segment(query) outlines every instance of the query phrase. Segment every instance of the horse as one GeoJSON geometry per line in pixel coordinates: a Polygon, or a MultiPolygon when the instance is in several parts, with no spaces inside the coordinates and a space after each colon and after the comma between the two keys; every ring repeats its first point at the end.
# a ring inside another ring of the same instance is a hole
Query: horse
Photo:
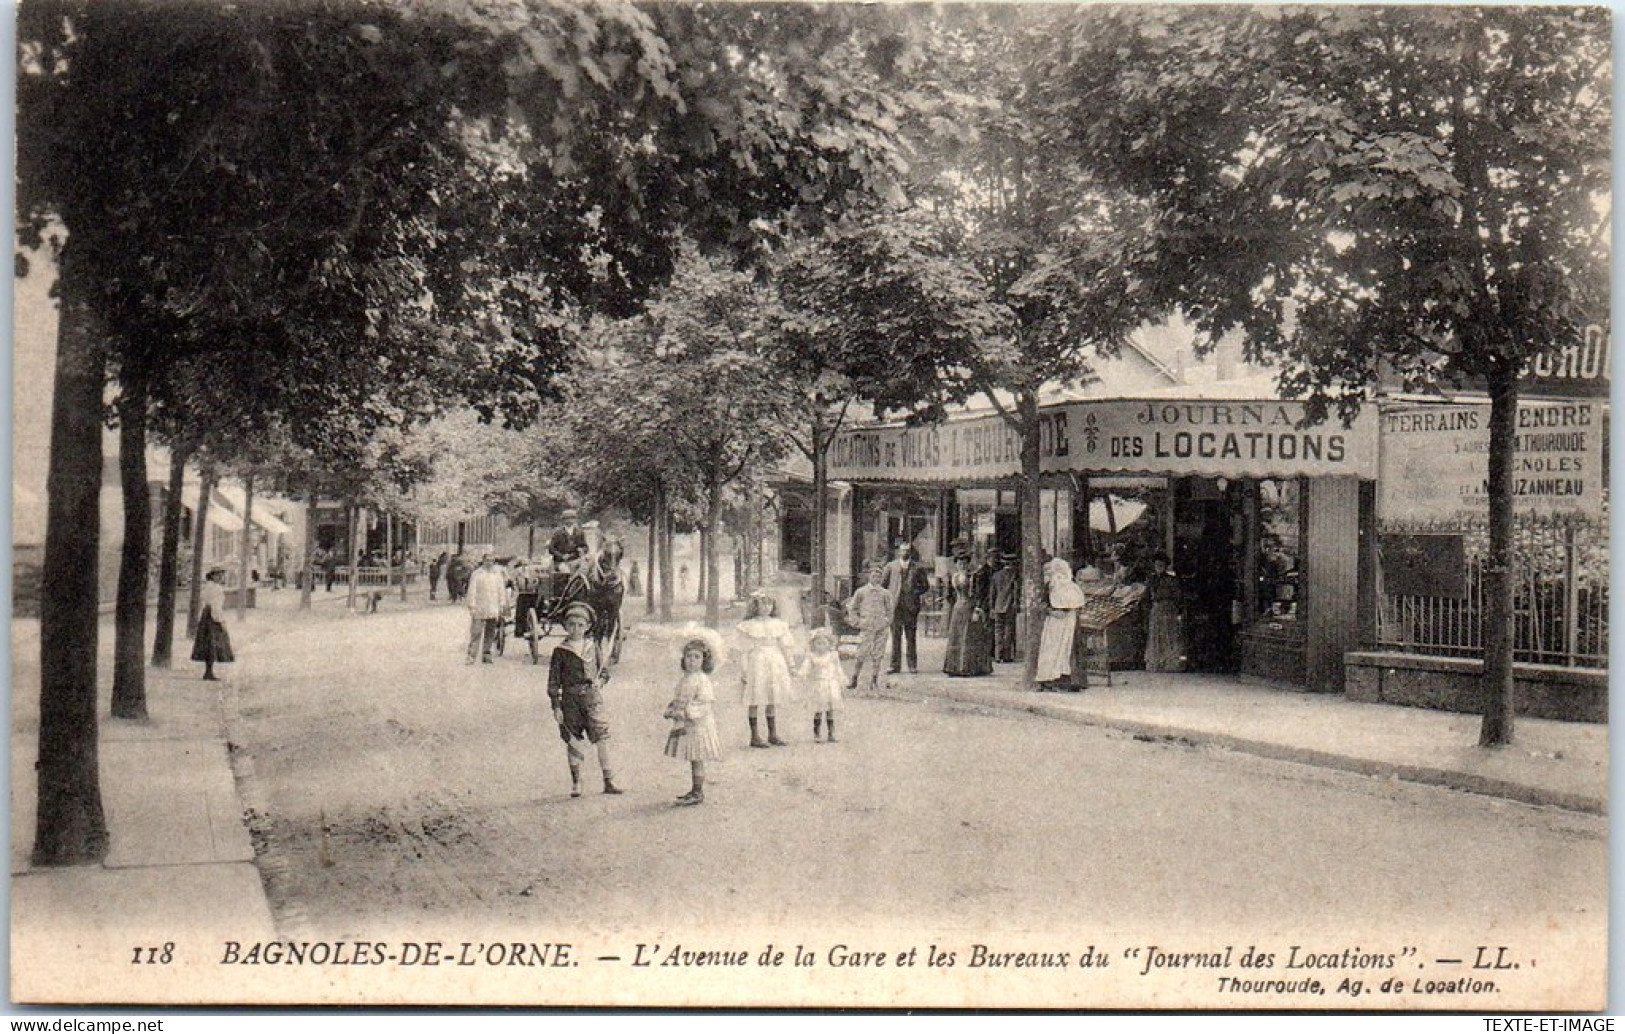
{"type": "Polygon", "coordinates": [[[589,634],[598,642],[601,657],[607,649],[608,663],[619,663],[622,636],[621,613],[627,587],[619,569],[624,556],[624,548],[620,540],[608,540],[601,547],[593,562],[587,565],[584,578],[586,585],[585,602],[594,609],[596,619],[589,634]]]}

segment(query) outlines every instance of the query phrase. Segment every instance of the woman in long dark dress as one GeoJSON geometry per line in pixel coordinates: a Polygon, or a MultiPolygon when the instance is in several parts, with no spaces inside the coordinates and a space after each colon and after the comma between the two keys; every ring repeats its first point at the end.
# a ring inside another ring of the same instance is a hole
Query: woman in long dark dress
{"type": "Polygon", "coordinates": [[[1184,671],[1186,666],[1186,648],[1182,617],[1182,592],[1178,577],[1170,570],[1168,556],[1159,552],[1152,557],[1153,571],[1146,579],[1145,600],[1149,607],[1147,642],[1145,656],[1145,670],[1149,672],[1175,673],[1184,671]]]}
{"type": "Polygon", "coordinates": [[[226,569],[217,567],[209,571],[200,590],[200,612],[196,628],[191,659],[205,664],[203,680],[218,681],[213,669],[216,663],[230,663],[234,661],[234,655],[226,627],[221,620],[225,607],[225,596],[223,584],[226,569]]]}
{"type": "Polygon", "coordinates": [[[949,581],[951,605],[948,623],[948,640],[943,672],[957,676],[976,676],[992,674],[991,570],[983,560],[974,571],[970,570],[968,558],[962,555],[956,558],[954,571],[949,581]]]}

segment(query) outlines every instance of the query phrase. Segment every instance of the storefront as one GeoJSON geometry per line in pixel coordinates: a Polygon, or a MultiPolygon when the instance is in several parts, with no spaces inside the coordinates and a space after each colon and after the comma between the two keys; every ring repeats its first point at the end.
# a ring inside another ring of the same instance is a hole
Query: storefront
{"type": "MultiPolygon", "coordinates": [[[[1375,581],[1372,545],[1377,414],[1365,412],[1350,425],[1302,426],[1303,406],[1268,398],[1212,397],[1222,384],[1130,399],[1067,401],[1042,408],[1040,511],[1041,548],[1123,584],[1142,577],[1155,553],[1167,553],[1183,585],[1189,671],[1242,672],[1335,692],[1343,686],[1343,655],[1371,634],[1375,581]]],[[[862,563],[886,557],[900,541],[912,543],[928,561],[940,557],[946,543],[962,538],[978,549],[1010,553],[1021,549],[1018,495],[1019,441],[998,415],[966,415],[932,427],[871,426],[843,433],[832,450],[831,477],[854,486],[850,564],[833,572],[849,585],[862,563]]]]}

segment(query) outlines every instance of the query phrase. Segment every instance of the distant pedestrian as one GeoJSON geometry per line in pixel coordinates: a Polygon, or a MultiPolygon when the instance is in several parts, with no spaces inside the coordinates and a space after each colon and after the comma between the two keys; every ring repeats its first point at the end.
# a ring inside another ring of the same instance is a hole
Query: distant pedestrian
{"type": "Polygon", "coordinates": [[[663,715],[673,723],[667,739],[665,754],[670,757],[687,759],[691,766],[691,790],[676,799],[679,805],[697,805],[704,801],[705,761],[721,759],[721,750],[714,717],[715,692],[710,677],[720,662],[722,653],[721,636],[709,629],[700,629],[686,635],[680,658],[681,678],[663,715]]]}
{"type": "Polygon", "coordinates": [[[895,558],[885,569],[885,586],[891,593],[893,601],[893,616],[891,626],[891,673],[900,672],[905,653],[910,673],[918,671],[917,629],[923,598],[930,590],[930,580],[917,551],[910,543],[899,543],[895,558]]]}
{"type": "Polygon", "coordinates": [[[1146,578],[1144,598],[1149,606],[1145,666],[1147,672],[1174,673],[1185,671],[1186,653],[1182,623],[1182,594],[1179,579],[1170,568],[1168,555],[1158,552],[1151,557],[1153,572],[1146,578]]]}
{"type": "Polygon", "coordinates": [[[464,555],[460,553],[448,559],[445,575],[448,597],[453,603],[462,600],[466,594],[471,572],[471,565],[464,555]]]}
{"type": "Polygon", "coordinates": [[[680,565],[678,576],[678,590],[679,598],[686,598],[688,590],[689,571],[687,563],[680,565]]]}
{"type": "Polygon", "coordinates": [[[495,568],[493,558],[487,553],[470,579],[467,597],[467,608],[470,615],[470,629],[466,663],[474,664],[477,658],[486,663],[493,663],[492,654],[497,642],[498,624],[502,619],[506,602],[506,580],[503,574],[495,568]]]}
{"type": "Polygon", "coordinates": [[[325,582],[325,588],[328,593],[333,591],[338,565],[338,559],[336,551],[329,551],[323,558],[323,567],[325,582]]]}
{"type": "Polygon", "coordinates": [[[809,638],[809,651],[803,666],[803,687],[813,711],[814,743],[819,742],[823,726],[827,727],[827,741],[837,743],[835,722],[836,710],[843,698],[843,691],[846,681],[838,651],[838,639],[829,628],[820,628],[813,631],[809,638]]]}
{"type": "Polygon", "coordinates": [[[1085,603],[1084,593],[1075,583],[1069,563],[1064,558],[1056,557],[1046,563],[1044,570],[1046,597],[1048,605],[1042,631],[1035,680],[1040,691],[1075,691],[1081,687],[1084,672],[1074,670],[1074,641],[1077,631],[1078,611],[1085,603]]]}
{"type": "Polygon", "coordinates": [[[601,690],[610,675],[595,643],[586,635],[596,616],[591,607],[583,603],[572,603],[566,609],[563,621],[566,638],[552,653],[547,690],[550,700],[553,719],[566,746],[573,799],[581,796],[581,767],[585,758],[579,742],[585,739],[595,745],[602,774],[604,794],[617,795],[623,792],[614,782],[608,742],[610,734],[601,690]]]}
{"type": "Polygon", "coordinates": [[[962,553],[955,558],[955,568],[950,580],[951,606],[948,624],[948,638],[943,669],[946,674],[957,676],[977,676],[991,674],[993,641],[992,628],[989,612],[991,608],[991,569],[982,558],[972,568],[970,557],[962,553]]]}
{"type": "Polygon", "coordinates": [[[1019,557],[1015,554],[1003,554],[1002,564],[993,574],[991,586],[992,598],[992,616],[994,636],[994,661],[1002,663],[1015,662],[1016,644],[1016,620],[1020,601],[1019,557]]]}
{"type": "Polygon", "coordinates": [[[196,628],[191,659],[205,663],[203,680],[217,681],[213,666],[217,663],[230,663],[235,660],[228,632],[220,619],[225,610],[224,568],[216,567],[208,572],[200,589],[200,612],[196,628]]]}
{"type": "Polygon", "coordinates": [[[778,734],[776,725],[777,706],[794,700],[794,688],[790,673],[790,656],[797,649],[788,624],[777,616],[777,607],[773,597],[759,594],[751,599],[745,620],[737,626],[742,638],[742,653],[739,661],[742,701],[747,707],[752,747],[787,746],[778,734]],[[765,712],[768,736],[765,741],[759,736],[758,711],[765,712]]]}
{"type": "Polygon", "coordinates": [[[642,587],[639,563],[636,559],[632,559],[628,579],[628,595],[638,597],[642,595],[642,587]]]}
{"type": "Polygon", "coordinates": [[[858,589],[846,604],[846,618],[848,623],[858,628],[861,635],[856,667],[847,688],[856,690],[861,687],[871,693],[879,693],[886,656],[887,634],[892,622],[893,602],[891,594],[884,586],[884,568],[877,564],[870,568],[868,583],[858,589]]]}
{"type": "Polygon", "coordinates": [[[448,553],[444,551],[430,563],[428,574],[429,578],[429,599],[432,601],[436,600],[440,582],[445,571],[448,558],[448,553]]]}

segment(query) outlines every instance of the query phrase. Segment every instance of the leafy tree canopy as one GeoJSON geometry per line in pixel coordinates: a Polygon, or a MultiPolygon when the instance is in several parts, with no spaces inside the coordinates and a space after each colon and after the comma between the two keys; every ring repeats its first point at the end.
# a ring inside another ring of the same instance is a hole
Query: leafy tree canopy
{"type": "Polygon", "coordinates": [[[1609,16],[1603,8],[1329,7],[1115,10],[1080,14],[1057,51],[1049,80],[1085,163],[1153,206],[1156,230],[1133,260],[1138,289],[1188,312],[1213,336],[1240,327],[1254,356],[1284,359],[1283,387],[1321,406],[1354,404],[1385,361],[1410,388],[1449,385],[1510,369],[1575,340],[1584,324],[1605,319],[1607,296],[1610,95],[1609,16]]]}
{"type": "Polygon", "coordinates": [[[95,301],[126,365],[198,351],[272,383],[244,394],[284,406],[296,435],[306,433],[303,415],[352,406],[356,417],[382,426],[423,405],[424,389],[470,398],[492,416],[529,420],[568,357],[566,322],[580,311],[626,316],[671,272],[681,233],[744,253],[760,221],[782,217],[816,223],[841,210],[849,193],[884,190],[903,164],[893,100],[881,87],[891,52],[889,17],[854,9],[561,3],[380,5],[364,0],[233,5],[209,2],[33,0],[20,15],[19,203],[25,241],[34,242],[58,219],[82,256],[73,290],[95,301]],[[379,388],[416,387],[381,400],[379,388]]]}

